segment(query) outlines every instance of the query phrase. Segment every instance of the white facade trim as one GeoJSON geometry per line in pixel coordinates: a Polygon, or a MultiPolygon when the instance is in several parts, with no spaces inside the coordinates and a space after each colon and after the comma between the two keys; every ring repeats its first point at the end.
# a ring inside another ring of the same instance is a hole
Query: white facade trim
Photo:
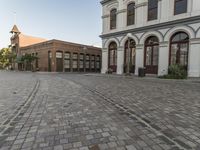
{"type": "Polygon", "coordinates": [[[111,42],[116,42],[117,46],[118,48],[120,44],[120,43],[118,39],[116,38],[110,38],[112,39],[108,39],[103,46],[103,48],[108,48],[111,42]]]}
{"type": "Polygon", "coordinates": [[[139,43],[142,44],[144,44],[147,38],[151,36],[156,36],[159,40],[159,42],[163,42],[163,37],[161,33],[157,31],[151,31],[144,33],[144,34],[141,38],[139,43]]]}
{"type": "Polygon", "coordinates": [[[123,38],[120,42],[120,46],[123,47],[124,47],[126,42],[128,39],[129,38],[133,39],[135,41],[136,45],[139,44],[139,40],[138,40],[137,36],[136,36],[132,34],[130,35],[132,36],[128,37],[128,34],[124,37],[123,38]]]}
{"type": "Polygon", "coordinates": [[[164,41],[169,41],[172,35],[178,32],[184,32],[188,34],[190,38],[195,38],[195,33],[191,27],[187,26],[178,26],[180,27],[175,27],[171,29],[167,32],[165,36],[164,41]]]}

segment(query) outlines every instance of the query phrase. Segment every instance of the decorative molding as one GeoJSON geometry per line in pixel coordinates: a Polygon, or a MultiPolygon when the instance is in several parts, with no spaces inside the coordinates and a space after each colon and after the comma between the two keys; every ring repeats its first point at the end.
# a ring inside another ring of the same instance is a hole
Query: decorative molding
{"type": "Polygon", "coordinates": [[[104,15],[103,14],[102,19],[111,17],[108,15],[104,15]]]}
{"type": "Polygon", "coordinates": [[[192,38],[194,39],[190,39],[190,43],[191,45],[196,44],[200,44],[200,38],[192,38]]]}
{"type": "Polygon", "coordinates": [[[159,43],[159,47],[168,47],[169,46],[169,42],[168,41],[164,41],[159,43]]]}
{"type": "Polygon", "coordinates": [[[104,5],[110,2],[114,1],[116,0],[103,0],[100,2],[103,6],[104,5]]]}
{"type": "Polygon", "coordinates": [[[135,33],[133,34],[137,33],[144,32],[151,30],[158,30],[166,28],[172,28],[179,25],[183,26],[186,25],[193,23],[199,23],[200,21],[200,16],[196,16],[194,17],[186,18],[172,21],[156,24],[142,27],[130,29],[128,30],[119,31],[114,33],[111,33],[100,35],[101,38],[105,38],[113,36],[122,35],[129,33],[135,33]]]}
{"type": "Polygon", "coordinates": [[[107,49],[102,49],[102,53],[107,53],[107,49]]]}
{"type": "Polygon", "coordinates": [[[144,48],[144,44],[137,44],[136,46],[136,50],[140,50],[144,48]]]}
{"type": "Polygon", "coordinates": [[[148,4],[148,2],[145,2],[135,5],[135,8],[138,8],[143,6],[147,6],[148,4]]]}
{"type": "Polygon", "coordinates": [[[119,46],[118,49],[119,51],[123,51],[124,49],[124,47],[123,46],[119,46]]]}
{"type": "Polygon", "coordinates": [[[117,14],[124,13],[128,10],[124,9],[121,9],[123,10],[119,10],[118,9],[117,14]]]}

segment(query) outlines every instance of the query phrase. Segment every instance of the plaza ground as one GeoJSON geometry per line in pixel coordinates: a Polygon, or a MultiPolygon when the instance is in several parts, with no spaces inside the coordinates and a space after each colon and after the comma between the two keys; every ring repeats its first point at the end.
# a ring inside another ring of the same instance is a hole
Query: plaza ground
{"type": "Polygon", "coordinates": [[[67,149],[74,150],[180,150],[178,149],[187,150],[191,149],[196,150],[200,150],[200,80],[164,80],[153,78],[123,77],[124,76],[92,74],[68,74],[46,73],[10,72],[0,71],[0,150],[9,149],[57,150],[67,149]]]}

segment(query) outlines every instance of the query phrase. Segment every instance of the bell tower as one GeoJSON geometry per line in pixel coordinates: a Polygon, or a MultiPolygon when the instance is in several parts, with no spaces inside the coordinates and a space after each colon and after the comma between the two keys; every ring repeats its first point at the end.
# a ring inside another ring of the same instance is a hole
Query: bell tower
{"type": "Polygon", "coordinates": [[[11,39],[10,37],[11,43],[11,48],[12,52],[16,53],[18,55],[20,51],[19,50],[19,36],[20,32],[16,25],[15,24],[10,32],[12,35],[11,39]]]}
{"type": "MultiPolygon", "coordinates": [[[[19,45],[20,47],[19,42],[19,38],[20,32],[16,25],[15,24],[10,32],[12,35],[10,39],[11,40],[11,44],[10,46],[11,50],[15,55],[16,53],[17,58],[20,57],[20,49],[19,45]]],[[[15,70],[16,69],[18,70],[19,69],[19,65],[14,61],[12,64],[12,68],[15,70]]]]}

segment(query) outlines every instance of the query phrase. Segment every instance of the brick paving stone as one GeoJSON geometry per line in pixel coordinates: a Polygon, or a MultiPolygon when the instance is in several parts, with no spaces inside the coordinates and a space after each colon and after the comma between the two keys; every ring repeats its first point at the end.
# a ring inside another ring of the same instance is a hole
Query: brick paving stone
{"type": "Polygon", "coordinates": [[[92,135],[86,135],[86,139],[89,140],[94,138],[94,136],[92,135]]]}
{"type": "Polygon", "coordinates": [[[89,148],[87,147],[80,147],[79,150],[89,150],[89,148]]]}
{"type": "Polygon", "coordinates": [[[58,146],[54,146],[54,150],[63,150],[63,146],[61,145],[56,145],[58,146]]]}
{"type": "Polygon", "coordinates": [[[107,137],[111,135],[107,132],[106,132],[102,133],[103,138],[104,137],[107,137]]]}
{"type": "Polygon", "coordinates": [[[130,145],[126,146],[126,149],[129,150],[138,150],[134,147],[136,146],[130,145]]]}
{"type": "Polygon", "coordinates": [[[15,111],[20,107],[22,111],[12,124],[13,125],[0,143],[0,149],[14,149],[15,145],[21,149],[31,149],[35,150],[42,149],[63,149],[90,150],[94,147],[104,150],[143,150],[158,150],[177,149],[173,142],[176,142],[186,149],[199,149],[200,130],[198,126],[200,102],[198,102],[200,85],[189,81],[166,81],[158,79],[139,79],[135,77],[131,78],[126,78],[106,76],[97,76],[93,75],[89,76],[83,75],[61,74],[49,74],[14,72],[0,72],[0,81],[2,81],[2,87],[0,87],[0,91],[6,89],[12,91],[16,90],[18,94],[13,94],[0,92],[0,96],[6,100],[0,99],[0,109],[4,104],[4,108],[0,112],[0,121],[13,116],[15,111]],[[39,88],[26,106],[23,105],[38,79],[40,82],[39,88]],[[5,108],[9,108],[8,112],[4,115],[5,108]],[[16,99],[15,103],[11,102],[16,99]],[[163,135],[156,133],[161,132],[163,135]]]}
{"type": "Polygon", "coordinates": [[[77,143],[73,143],[73,147],[76,148],[83,146],[82,145],[82,143],[80,142],[75,142],[77,143]]]}

